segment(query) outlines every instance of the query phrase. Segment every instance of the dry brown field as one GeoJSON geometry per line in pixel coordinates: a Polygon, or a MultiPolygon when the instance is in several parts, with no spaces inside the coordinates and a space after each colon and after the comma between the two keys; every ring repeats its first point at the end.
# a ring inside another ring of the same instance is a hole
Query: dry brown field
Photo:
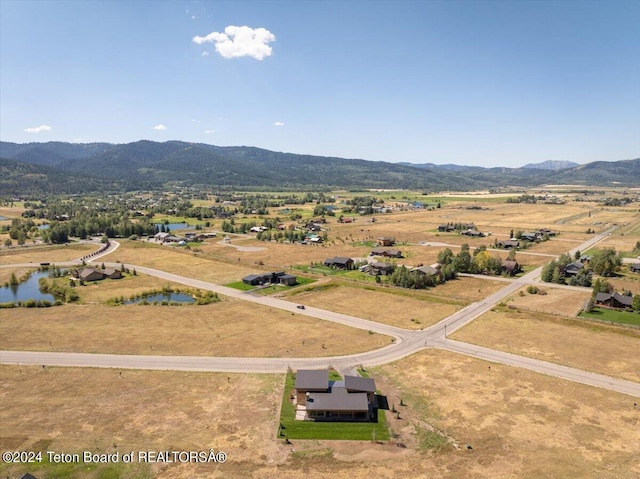
{"type": "MultiPolygon", "coordinates": [[[[282,393],[282,375],[229,374],[119,370],[83,368],[52,368],[0,366],[0,397],[3,406],[0,410],[0,450],[36,450],[79,453],[86,450],[98,453],[141,451],[207,451],[211,448],[228,453],[228,462],[224,464],[206,464],[196,468],[207,477],[240,477],[243,472],[286,461],[289,451],[274,439],[277,429],[277,412],[282,393]]],[[[159,464],[116,465],[121,476],[109,475],[105,464],[96,470],[106,475],[99,475],[80,464],[69,477],[87,478],[110,477],[135,478],[157,477],[170,478],[203,477],[194,475],[194,465],[159,464]]],[[[18,477],[24,473],[25,467],[1,464],[2,477],[18,477]]],[[[56,468],[30,469],[39,478],[56,477],[56,468]]]]}
{"type": "Polygon", "coordinates": [[[255,272],[253,269],[240,263],[220,262],[201,256],[187,250],[140,241],[118,240],[120,244],[119,248],[113,252],[100,258],[99,261],[110,262],[121,262],[126,265],[137,264],[205,281],[223,284],[238,280],[247,275],[255,272]]]}
{"type": "Polygon", "coordinates": [[[450,336],[454,339],[512,353],[535,358],[603,374],[640,382],[640,356],[634,353],[640,346],[640,330],[618,326],[603,325],[579,319],[569,319],[537,312],[519,311],[507,309],[506,311],[490,311],[450,336]]]}
{"type": "Polygon", "coordinates": [[[16,278],[19,280],[24,276],[30,272],[35,271],[35,268],[28,268],[25,267],[21,268],[0,268],[0,285],[5,285],[3,284],[8,283],[11,277],[12,273],[15,274],[16,278]]]}
{"type": "Polygon", "coordinates": [[[636,273],[628,273],[619,276],[608,278],[604,278],[607,282],[611,284],[614,290],[619,292],[626,291],[630,291],[634,294],[640,294],[640,274],[636,273]]]}
{"type": "Polygon", "coordinates": [[[25,209],[22,205],[22,203],[16,203],[14,207],[5,206],[0,208],[0,216],[5,216],[3,217],[9,218],[9,220],[3,220],[3,224],[10,224],[10,218],[20,218],[25,209]]]}
{"type": "Polygon", "coordinates": [[[26,263],[55,262],[63,262],[77,259],[87,254],[98,250],[101,246],[97,244],[75,244],[71,243],[65,246],[55,245],[40,245],[20,247],[15,246],[10,248],[4,247],[0,248],[0,264],[26,263]]]}
{"type": "Polygon", "coordinates": [[[336,256],[355,257],[366,257],[372,248],[360,246],[354,246],[350,243],[344,244],[338,240],[334,243],[330,241],[328,245],[306,245],[259,241],[254,239],[232,239],[233,244],[244,247],[262,248],[262,251],[244,251],[228,246],[223,246],[217,241],[212,244],[203,244],[198,247],[205,255],[230,261],[236,261],[240,259],[242,264],[249,265],[263,266],[263,268],[286,268],[292,265],[308,265],[312,263],[322,262],[327,258],[336,256]]]}
{"type": "Polygon", "coordinates": [[[529,294],[526,287],[521,288],[519,291],[509,297],[505,302],[511,307],[515,307],[516,309],[575,318],[589,298],[591,297],[591,289],[583,291],[579,291],[557,288],[552,287],[544,283],[540,283],[537,287],[543,294],[529,294]]]}
{"type": "Polygon", "coordinates": [[[360,287],[351,287],[343,283],[334,283],[334,287],[326,287],[326,285],[299,293],[295,293],[295,301],[311,306],[355,316],[406,329],[422,329],[436,323],[460,309],[466,304],[460,301],[456,304],[444,299],[438,299],[432,295],[408,294],[403,290],[397,291],[379,288],[375,289],[367,289],[360,287]]]}
{"type": "Polygon", "coordinates": [[[373,372],[379,388],[389,394],[397,407],[399,397],[409,406],[400,408],[402,420],[389,420],[404,440],[411,441],[411,433],[416,424],[430,424],[454,438],[463,449],[459,451],[450,447],[439,453],[401,461],[395,477],[472,478],[543,477],[598,479],[632,479],[640,474],[640,444],[637,440],[637,429],[640,422],[640,410],[633,408],[634,398],[506,366],[489,363],[443,351],[425,351],[396,363],[377,368],[373,372]],[[474,449],[465,450],[467,443],[474,449]]]}
{"type": "Polygon", "coordinates": [[[17,350],[126,354],[275,357],[307,357],[341,355],[366,351],[389,345],[391,339],[385,336],[300,315],[237,300],[226,299],[221,302],[203,306],[189,305],[178,306],[142,305],[111,306],[105,305],[66,305],[48,308],[18,308],[3,310],[0,325],[0,349],[17,350]]]}
{"type": "MultiPolygon", "coordinates": [[[[70,452],[93,450],[100,452],[152,450],[220,450],[228,453],[226,464],[164,464],[121,466],[121,477],[194,478],[299,478],[301,474],[318,478],[350,477],[360,479],[373,477],[457,479],[461,477],[484,479],[515,477],[578,477],[588,479],[635,479],[640,473],[640,444],[637,440],[640,412],[633,408],[633,398],[502,365],[489,363],[443,351],[426,351],[392,364],[370,370],[378,387],[401,414],[398,420],[389,412],[388,421],[396,438],[388,443],[349,441],[293,441],[289,446],[276,438],[282,375],[271,375],[127,371],[92,369],[0,366],[1,397],[4,406],[0,411],[0,446],[5,450],[50,450],[70,452]],[[451,442],[438,448],[423,450],[417,432],[432,427],[448,436],[451,442]]],[[[1,473],[19,475],[24,469],[2,465],[1,473]]],[[[73,477],[99,477],[79,470],[73,477]]]]}

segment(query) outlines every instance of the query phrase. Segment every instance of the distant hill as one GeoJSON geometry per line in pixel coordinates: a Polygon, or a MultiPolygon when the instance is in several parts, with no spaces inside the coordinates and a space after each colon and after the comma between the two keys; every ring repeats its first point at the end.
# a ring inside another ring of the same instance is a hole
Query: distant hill
{"type": "Polygon", "coordinates": [[[429,164],[417,165],[284,153],[252,147],[221,147],[207,144],[170,141],[161,143],[144,140],[126,144],[91,143],[83,144],[57,142],[20,144],[0,142],[0,156],[12,161],[2,163],[9,180],[0,182],[0,195],[19,184],[45,187],[48,181],[56,183],[47,187],[47,191],[72,191],[75,184],[79,193],[90,188],[154,189],[172,183],[203,187],[222,187],[256,189],[319,189],[340,188],[357,189],[378,188],[432,191],[485,189],[506,186],[533,186],[551,183],[566,183],[592,185],[619,184],[633,186],[640,184],[640,159],[615,162],[597,162],[561,170],[529,168],[490,168],[429,164]],[[30,170],[24,165],[39,166],[39,170],[30,170]],[[33,182],[34,175],[39,175],[40,180],[33,182]]]}
{"type": "Polygon", "coordinates": [[[56,168],[0,158],[0,195],[13,196],[36,196],[42,194],[69,194],[91,192],[105,190],[122,189],[119,185],[104,180],[86,176],[73,174],[56,168]]]}
{"type": "Polygon", "coordinates": [[[463,172],[484,170],[485,168],[477,166],[470,166],[451,164],[443,164],[437,165],[433,163],[414,164],[406,162],[399,162],[398,164],[419,168],[438,169],[452,171],[463,171],[463,172]]]}
{"type": "Polygon", "coordinates": [[[579,164],[571,161],[549,160],[543,162],[537,163],[530,163],[523,166],[521,168],[529,169],[556,170],[568,169],[574,167],[579,166],[579,164]]]}

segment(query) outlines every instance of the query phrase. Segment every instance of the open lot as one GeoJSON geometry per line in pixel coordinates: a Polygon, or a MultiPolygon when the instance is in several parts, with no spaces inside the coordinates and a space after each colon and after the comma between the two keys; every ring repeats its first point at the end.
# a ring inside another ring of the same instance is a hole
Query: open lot
{"type": "MultiPolygon", "coordinates": [[[[244,375],[133,371],[68,368],[0,366],[0,444],[3,450],[112,451],[151,450],[223,450],[230,455],[227,464],[105,466],[28,469],[39,477],[108,478],[276,477],[435,478],[579,477],[589,479],[637,479],[640,475],[640,408],[633,409],[637,399],[513,368],[469,358],[444,351],[429,350],[368,371],[400,416],[386,412],[394,436],[391,442],[296,440],[289,446],[276,438],[284,375],[244,375]]],[[[108,306],[100,303],[113,296],[125,296],[168,285],[166,281],[142,275],[78,287],[81,303],[43,309],[1,310],[0,348],[15,350],[63,351],[133,354],[277,357],[322,357],[366,351],[390,344],[387,337],[224,297],[221,302],[204,306],[108,306]]],[[[444,247],[416,246],[419,241],[492,246],[494,238],[505,239],[509,232],[547,227],[562,232],[558,238],[532,247],[526,252],[555,254],[567,251],[589,237],[585,229],[604,230],[613,222],[638,221],[637,208],[603,209],[592,202],[545,205],[505,204],[504,197],[475,195],[465,199],[448,198],[440,209],[404,212],[357,218],[356,223],[342,225],[329,217],[329,242],[323,246],[286,245],[232,235],[232,244],[250,249],[226,247],[219,238],[187,250],[141,241],[118,240],[122,247],[98,261],[138,264],[220,284],[237,281],[247,274],[321,261],[332,256],[366,257],[371,248],[358,243],[375,241],[378,236],[395,236],[406,256],[399,264],[432,263],[444,247]],[[491,231],[493,236],[477,239],[436,232],[438,223],[474,221],[481,231],[491,231]],[[487,209],[467,210],[470,204],[487,209]]],[[[548,295],[514,294],[508,301],[451,336],[455,339],[640,382],[639,330],[571,319],[590,294],[541,286],[548,295]]],[[[410,329],[423,329],[471,302],[481,300],[506,284],[496,280],[466,277],[423,291],[382,288],[339,275],[324,277],[312,285],[276,293],[297,302],[410,329]]],[[[1,249],[0,263],[64,261],[83,255],[82,245],[1,249]]],[[[602,243],[622,251],[640,239],[638,228],[626,226],[602,243]]],[[[615,287],[640,292],[640,281],[631,276],[611,279],[615,287]]],[[[527,266],[545,264],[548,257],[518,253],[518,261],[527,266]]],[[[0,463],[0,476],[19,476],[26,470],[0,463]]],[[[0,269],[0,279],[10,277],[10,269],[0,269]]],[[[304,217],[311,217],[311,205],[304,206],[304,217]]]]}
{"type": "Polygon", "coordinates": [[[632,479],[640,474],[640,444],[637,440],[637,429],[640,422],[640,410],[633,408],[634,398],[564,381],[511,367],[488,363],[442,351],[428,351],[370,371],[380,389],[390,395],[390,403],[401,396],[407,407],[400,407],[402,421],[389,421],[411,445],[412,430],[418,425],[430,424],[453,438],[463,450],[459,451],[449,447],[422,460],[407,458],[398,468],[395,477],[478,478],[515,477],[563,477],[632,479]],[[473,449],[465,450],[468,443],[473,449]]]}
{"type": "Polygon", "coordinates": [[[535,358],[634,381],[640,382],[640,356],[634,353],[640,346],[640,330],[599,324],[579,319],[569,319],[537,312],[536,313],[506,309],[501,311],[490,311],[452,335],[451,338],[512,353],[535,358]]]}
{"type": "Polygon", "coordinates": [[[556,288],[550,287],[541,282],[537,287],[541,294],[531,294],[527,292],[527,288],[521,288],[517,293],[510,296],[505,302],[511,307],[531,312],[538,312],[546,314],[558,315],[575,318],[585,304],[591,296],[591,290],[579,291],[556,288]]]}
{"type": "Polygon", "coordinates": [[[295,301],[303,304],[363,318],[407,329],[422,329],[435,323],[447,316],[462,308],[465,304],[460,301],[456,302],[416,293],[412,294],[406,291],[395,288],[391,289],[352,287],[343,282],[332,282],[294,295],[295,301]]]}
{"type": "Polygon", "coordinates": [[[142,305],[109,306],[100,304],[90,305],[66,305],[49,308],[16,308],[2,311],[0,326],[0,348],[15,350],[60,351],[99,353],[173,355],[275,357],[312,357],[348,354],[376,349],[389,344],[390,338],[360,330],[238,300],[226,300],[204,306],[188,305],[178,306],[142,305]]]}
{"type": "MultiPolygon", "coordinates": [[[[40,450],[82,454],[86,450],[98,453],[141,451],[207,451],[211,448],[228,453],[228,462],[224,464],[208,463],[197,468],[207,477],[241,477],[243,473],[270,462],[285,462],[288,451],[271,439],[277,429],[277,416],[281,392],[282,376],[272,375],[187,373],[63,368],[0,366],[0,450],[40,450]]],[[[2,477],[20,477],[27,469],[40,478],[133,478],[181,478],[194,477],[192,464],[169,464],[97,465],[92,469],[81,464],[38,467],[34,464],[30,467],[1,463],[0,470],[2,477]]]]}
{"type": "Polygon", "coordinates": [[[31,262],[35,263],[46,262],[61,262],[73,260],[81,257],[87,254],[98,250],[101,245],[97,243],[93,244],[85,244],[71,243],[65,246],[57,245],[40,245],[20,247],[2,248],[0,251],[0,264],[21,263],[27,263],[31,262]]]}
{"type": "Polygon", "coordinates": [[[202,280],[223,284],[229,283],[256,271],[244,265],[237,265],[230,262],[218,262],[199,256],[192,251],[140,241],[119,240],[120,246],[117,250],[100,258],[100,261],[111,262],[119,261],[126,264],[137,264],[202,280]]]}
{"type": "MultiPolygon", "coordinates": [[[[633,398],[493,363],[489,371],[486,362],[442,351],[427,351],[391,364],[368,371],[400,415],[387,414],[395,439],[387,443],[347,441],[293,440],[290,446],[275,438],[283,383],[283,375],[248,375],[129,371],[90,369],[1,366],[0,371],[2,407],[0,411],[0,444],[4,450],[51,450],[69,452],[92,450],[99,452],[154,450],[223,450],[229,455],[226,464],[160,464],[114,467],[110,477],[190,478],[194,477],[257,478],[278,477],[289,479],[312,473],[314,478],[349,477],[429,478],[576,477],[591,479],[635,479],[640,473],[640,444],[637,440],[640,411],[633,408],[633,398]],[[23,391],[31,391],[27,400],[23,391]]],[[[74,468],[60,477],[80,478],[99,477],[104,465],[90,471],[74,468]]],[[[2,464],[0,471],[3,475],[19,475],[26,469],[2,464]]],[[[57,471],[54,467],[27,469],[40,476],[57,471]]]]}

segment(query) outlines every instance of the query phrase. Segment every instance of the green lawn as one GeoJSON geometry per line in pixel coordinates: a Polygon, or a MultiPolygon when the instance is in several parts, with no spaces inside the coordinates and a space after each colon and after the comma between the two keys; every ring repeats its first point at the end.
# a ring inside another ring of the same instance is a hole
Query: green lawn
{"type": "Polygon", "coordinates": [[[619,311],[602,308],[595,308],[591,313],[583,312],[579,316],[588,318],[627,324],[630,324],[640,326],[640,314],[636,312],[619,311]]]}
{"type": "MultiPolygon", "coordinates": [[[[286,377],[280,420],[281,427],[278,432],[280,438],[295,439],[351,440],[389,440],[390,436],[386,421],[385,411],[378,409],[378,419],[377,423],[355,422],[320,422],[295,420],[295,406],[289,401],[295,382],[295,375],[289,372],[286,377]]],[[[338,378],[331,377],[332,381],[338,378]]]]}
{"type": "Polygon", "coordinates": [[[248,291],[256,288],[256,286],[246,284],[242,281],[237,281],[235,282],[229,283],[224,285],[224,286],[236,289],[243,291],[248,291]]]}

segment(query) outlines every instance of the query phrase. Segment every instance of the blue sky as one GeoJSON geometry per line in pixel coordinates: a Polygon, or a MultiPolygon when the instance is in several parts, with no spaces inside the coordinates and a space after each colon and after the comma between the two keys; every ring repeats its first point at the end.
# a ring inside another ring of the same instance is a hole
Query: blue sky
{"type": "Polygon", "coordinates": [[[225,146],[247,145],[288,152],[398,162],[508,166],[551,160],[591,161],[628,159],[640,157],[640,1],[581,2],[438,1],[180,2],[124,1],[114,2],[0,1],[0,137],[4,142],[63,141],[125,143],[142,139],[194,141],[225,146]]]}

